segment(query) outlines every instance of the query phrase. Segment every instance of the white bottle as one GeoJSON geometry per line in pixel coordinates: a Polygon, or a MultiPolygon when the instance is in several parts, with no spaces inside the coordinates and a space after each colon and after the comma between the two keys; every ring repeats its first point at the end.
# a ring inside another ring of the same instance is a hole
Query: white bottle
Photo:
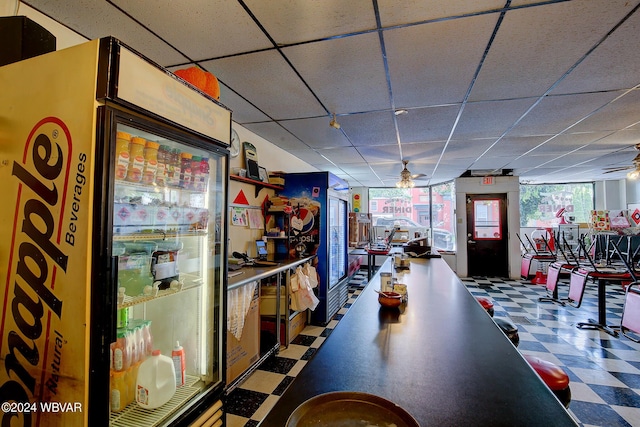
{"type": "Polygon", "coordinates": [[[179,341],[176,341],[176,344],[172,352],[172,358],[174,366],[175,374],[176,386],[179,387],[185,385],[185,354],[184,350],[182,346],[180,346],[179,341]]]}
{"type": "Polygon", "coordinates": [[[172,398],[176,390],[175,374],[172,360],[170,357],[162,355],[159,350],[154,350],[151,357],[148,358],[140,364],[138,372],[136,390],[136,402],[142,407],[146,409],[153,409],[162,406],[172,398]]]}

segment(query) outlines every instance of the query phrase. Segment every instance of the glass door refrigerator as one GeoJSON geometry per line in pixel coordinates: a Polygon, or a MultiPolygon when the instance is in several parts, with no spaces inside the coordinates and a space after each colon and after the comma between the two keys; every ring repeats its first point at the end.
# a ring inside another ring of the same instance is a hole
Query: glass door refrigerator
{"type": "Polygon", "coordinates": [[[348,210],[349,190],[348,183],[329,172],[310,172],[308,173],[291,173],[285,175],[285,188],[280,194],[292,207],[289,238],[292,255],[300,244],[305,246],[304,254],[316,254],[317,271],[319,275],[319,284],[315,291],[320,302],[315,310],[311,312],[311,323],[325,326],[348,299],[348,210]]]}
{"type": "Polygon", "coordinates": [[[3,411],[3,425],[15,417],[28,426],[131,426],[184,425],[207,418],[208,425],[222,425],[222,398],[224,391],[226,302],[226,214],[231,111],[113,38],[106,38],[1,67],[0,85],[3,89],[0,178],[3,182],[6,207],[2,211],[0,266],[5,281],[0,328],[0,400],[13,403],[12,410],[3,411]]]}

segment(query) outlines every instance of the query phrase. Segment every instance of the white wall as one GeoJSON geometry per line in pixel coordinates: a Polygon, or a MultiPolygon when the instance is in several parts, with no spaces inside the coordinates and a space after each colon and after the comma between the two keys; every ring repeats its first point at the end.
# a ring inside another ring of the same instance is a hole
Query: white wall
{"type": "MultiPolygon", "coordinates": [[[[241,142],[247,141],[252,143],[256,148],[259,166],[265,167],[269,171],[284,171],[288,173],[317,171],[318,169],[301,160],[238,124],[233,122],[233,128],[237,132],[241,142]]],[[[263,229],[253,229],[246,227],[232,225],[229,221],[229,255],[234,251],[244,252],[251,256],[255,256],[255,241],[263,236],[263,229]]],[[[229,203],[233,206],[235,200],[243,194],[250,206],[261,207],[267,197],[271,197],[275,194],[275,190],[267,188],[261,189],[256,198],[254,185],[231,180],[229,184],[229,203]]],[[[236,167],[244,168],[244,157],[242,151],[236,158],[230,158],[230,170],[236,167]]]]}

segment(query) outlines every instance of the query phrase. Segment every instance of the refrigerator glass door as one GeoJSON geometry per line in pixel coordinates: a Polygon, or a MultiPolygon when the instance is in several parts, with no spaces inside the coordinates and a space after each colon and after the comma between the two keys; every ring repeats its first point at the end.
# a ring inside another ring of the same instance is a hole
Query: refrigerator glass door
{"type": "Polygon", "coordinates": [[[136,125],[116,117],[115,154],[113,165],[114,186],[112,211],[113,225],[112,254],[118,257],[118,272],[117,339],[111,346],[111,425],[130,425],[141,426],[162,424],[199,395],[221,382],[222,364],[222,308],[224,232],[223,224],[225,196],[226,157],[223,152],[205,149],[202,141],[148,126],[136,125]],[[172,357],[172,353],[179,344],[185,359],[175,358],[171,378],[167,380],[166,372],[153,368],[150,379],[144,366],[153,362],[152,350],[159,350],[162,356],[172,357]],[[156,409],[143,409],[163,402],[169,397],[169,401],[156,409]],[[172,392],[171,380],[177,385],[172,392]]]}
{"type": "Polygon", "coordinates": [[[330,197],[328,214],[329,226],[329,289],[346,276],[346,260],[347,248],[346,244],[347,238],[347,211],[346,201],[336,198],[330,197]]]}

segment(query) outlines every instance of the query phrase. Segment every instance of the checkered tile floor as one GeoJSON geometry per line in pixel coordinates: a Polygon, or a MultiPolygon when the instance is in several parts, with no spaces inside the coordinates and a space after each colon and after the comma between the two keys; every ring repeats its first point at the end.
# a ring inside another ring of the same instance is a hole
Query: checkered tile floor
{"type": "MultiPolygon", "coordinates": [[[[494,317],[510,319],[518,328],[520,340],[518,348],[523,354],[533,355],[561,366],[569,374],[572,399],[568,409],[581,426],[640,426],[640,345],[622,337],[616,338],[597,330],[576,329],[575,323],[597,317],[596,285],[588,285],[582,306],[578,309],[549,302],[539,302],[538,297],[546,295],[545,287],[520,281],[492,278],[462,278],[463,282],[473,295],[490,297],[494,303],[494,317]]],[[[228,427],[257,426],[294,378],[328,336],[344,314],[355,300],[366,283],[366,274],[356,276],[357,283],[351,283],[349,300],[326,327],[308,326],[289,347],[281,351],[278,356],[262,365],[239,387],[228,396],[226,407],[228,427]]],[[[624,294],[619,286],[611,286],[607,295],[607,319],[610,324],[619,324],[624,294]]],[[[568,287],[563,279],[560,285],[560,298],[566,295],[568,287]]]]}

